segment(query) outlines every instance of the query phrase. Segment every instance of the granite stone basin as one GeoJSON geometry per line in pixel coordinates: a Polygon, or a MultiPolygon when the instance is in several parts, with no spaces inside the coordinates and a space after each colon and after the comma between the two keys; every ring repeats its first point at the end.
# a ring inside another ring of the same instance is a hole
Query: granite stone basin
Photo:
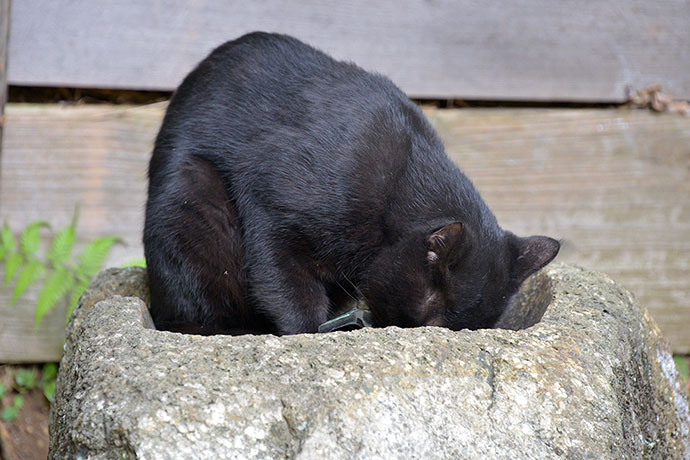
{"type": "Polygon", "coordinates": [[[565,265],[553,265],[531,277],[500,324],[504,329],[457,332],[431,327],[409,329],[391,328],[290,336],[193,336],[155,330],[146,307],[146,277],[143,269],[112,269],[102,272],[83,296],[70,321],[51,414],[51,458],[242,459],[501,459],[508,458],[557,459],[690,458],[690,417],[688,403],[669,350],[653,320],[628,291],[604,275],[565,265]]]}

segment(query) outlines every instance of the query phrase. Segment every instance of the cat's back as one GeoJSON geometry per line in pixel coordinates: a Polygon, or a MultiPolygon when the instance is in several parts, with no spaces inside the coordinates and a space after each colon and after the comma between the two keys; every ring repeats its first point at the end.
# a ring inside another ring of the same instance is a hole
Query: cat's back
{"type": "Polygon", "coordinates": [[[253,32],[219,46],[188,75],[177,90],[171,102],[171,107],[183,106],[187,109],[202,108],[208,111],[225,107],[241,108],[250,115],[269,110],[273,113],[294,112],[300,105],[336,101],[342,105],[366,103],[376,105],[377,99],[390,101],[391,94],[404,98],[403,94],[385,77],[369,73],[351,63],[336,60],[324,53],[292,37],[275,33],[253,32]]]}
{"type": "MultiPolygon", "coordinates": [[[[388,150],[400,157],[409,149],[399,143],[418,134],[428,138],[435,137],[417,107],[387,78],[366,71],[351,63],[339,61],[292,37],[273,33],[253,32],[219,46],[188,75],[173,96],[157,140],[152,163],[152,171],[160,163],[178,164],[178,160],[193,154],[201,154],[216,164],[223,164],[232,169],[253,170],[262,156],[269,160],[273,170],[301,161],[309,163],[312,155],[318,158],[323,169],[310,171],[315,179],[329,168],[347,172],[366,168],[373,157],[355,157],[351,152],[367,150],[376,142],[379,151],[388,150]]],[[[396,162],[406,160],[401,157],[389,159],[396,162]]]]}
{"type": "Polygon", "coordinates": [[[352,202],[371,213],[384,213],[381,203],[399,202],[403,208],[416,209],[428,207],[426,201],[439,196],[438,186],[457,182],[459,173],[452,168],[439,139],[417,106],[387,78],[364,70],[351,63],[339,61],[292,37],[255,31],[219,46],[188,75],[172,99],[156,143],[150,171],[152,185],[160,177],[168,177],[190,156],[200,156],[214,164],[232,184],[235,192],[244,198],[248,190],[292,215],[354,214],[352,202]],[[433,170],[434,182],[427,184],[424,177],[428,168],[433,170]]]}

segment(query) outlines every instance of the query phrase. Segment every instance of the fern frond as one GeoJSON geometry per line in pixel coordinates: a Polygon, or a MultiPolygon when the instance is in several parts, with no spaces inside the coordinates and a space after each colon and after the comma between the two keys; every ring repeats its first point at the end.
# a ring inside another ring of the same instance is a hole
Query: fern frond
{"type": "Polygon", "coordinates": [[[53,238],[47,257],[52,263],[55,266],[60,263],[66,262],[70,257],[75,241],[75,234],[79,213],[79,205],[76,204],[72,220],[70,225],[60,230],[53,238]]]}
{"type": "Polygon", "coordinates": [[[38,249],[40,242],[39,230],[44,227],[50,228],[50,226],[47,221],[38,220],[40,221],[35,221],[29,224],[22,233],[20,237],[20,252],[26,256],[33,255],[38,249]]]}
{"type": "Polygon", "coordinates": [[[39,292],[36,306],[35,317],[35,327],[38,327],[43,317],[56,306],[56,304],[70,291],[76,282],[72,274],[62,267],[57,267],[54,271],[47,276],[39,292]]]}
{"type": "Polygon", "coordinates": [[[14,238],[9,227],[7,223],[5,222],[0,233],[0,260],[4,259],[6,255],[13,253],[15,250],[15,243],[14,238]]]}
{"type": "Polygon", "coordinates": [[[45,268],[39,260],[31,259],[28,263],[23,266],[19,273],[10,302],[12,306],[18,299],[41,275],[44,272],[45,268]]]}
{"type": "Polygon", "coordinates": [[[122,243],[121,239],[117,237],[101,237],[90,241],[84,248],[78,258],[78,261],[76,269],[77,273],[90,277],[94,275],[99,271],[113,244],[118,243],[122,243]]]}
{"type": "Polygon", "coordinates": [[[70,294],[66,318],[66,322],[68,322],[72,312],[78,303],[82,294],[84,293],[90,283],[90,280],[86,278],[80,278],[76,283],[72,290],[70,294]]]}
{"type": "Polygon", "coordinates": [[[75,240],[75,227],[71,225],[62,229],[56,233],[52,241],[47,257],[48,259],[54,266],[60,263],[66,262],[71,254],[75,240]]]}
{"type": "Polygon", "coordinates": [[[11,282],[15,275],[16,271],[21,265],[23,261],[23,258],[19,252],[13,252],[9,254],[5,263],[5,269],[4,286],[7,286],[11,282]]]}
{"type": "Polygon", "coordinates": [[[126,262],[119,267],[123,268],[134,267],[139,267],[146,268],[146,262],[145,258],[138,258],[126,262]]]}

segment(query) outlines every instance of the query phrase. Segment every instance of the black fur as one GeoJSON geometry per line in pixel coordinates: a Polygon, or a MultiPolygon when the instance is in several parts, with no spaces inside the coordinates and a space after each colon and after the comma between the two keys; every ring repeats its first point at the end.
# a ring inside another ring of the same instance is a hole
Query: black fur
{"type": "Polygon", "coordinates": [[[364,71],[352,64],[339,62],[289,36],[254,32],[220,46],[187,77],[172,98],[151,158],[144,242],[151,289],[151,313],[158,328],[201,333],[267,332],[281,334],[312,332],[353,298],[362,296],[371,308],[376,326],[438,325],[455,329],[492,327],[523,280],[555,258],[560,244],[547,237],[520,238],[502,230],[468,178],[446,156],[442,143],[417,106],[387,79],[364,71]]]}

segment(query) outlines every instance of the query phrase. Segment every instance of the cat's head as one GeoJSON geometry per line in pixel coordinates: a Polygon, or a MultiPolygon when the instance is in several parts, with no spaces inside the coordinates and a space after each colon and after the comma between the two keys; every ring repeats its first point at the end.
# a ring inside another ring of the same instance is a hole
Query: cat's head
{"type": "Polygon", "coordinates": [[[372,279],[374,289],[368,289],[371,296],[370,301],[376,324],[380,326],[393,325],[408,327],[429,325],[446,327],[455,330],[493,328],[524,280],[529,276],[545,266],[557,255],[560,245],[558,241],[545,236],[518,237],[511,233],[500,230],[482,234],[457,222],[450,222],[406,243],[383,261],[388,267],[387,275],[372,279]]]}

